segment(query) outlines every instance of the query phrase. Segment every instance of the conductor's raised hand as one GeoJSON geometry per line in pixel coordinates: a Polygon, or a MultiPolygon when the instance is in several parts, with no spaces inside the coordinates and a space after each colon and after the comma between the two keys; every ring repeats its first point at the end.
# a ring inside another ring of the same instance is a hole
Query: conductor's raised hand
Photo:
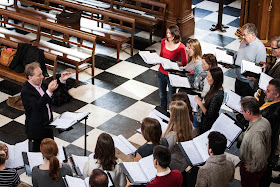
{"type": "Polygon", "coordinates": [[[58,86],[57,81],[58,80],[54,80],[50,82],[48,86],[48,91],[51,93],[53,93],[54,90],[56,90],[58,86]]]}
{"type": "Polygon", "coordinates": [[[66,81],[68,78],[72,77],[72,73],[70,72],[66,72],[66,71],[61,74],[61,79],[62,81],[66,81]]]}

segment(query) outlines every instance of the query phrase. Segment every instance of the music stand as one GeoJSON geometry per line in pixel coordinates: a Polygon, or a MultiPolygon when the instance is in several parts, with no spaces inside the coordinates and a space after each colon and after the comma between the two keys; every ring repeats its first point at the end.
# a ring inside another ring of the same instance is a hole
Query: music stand
{"type": "Polygon", "coordinates": [[[230,27],[223,25],[222,26],[222,22],[223,8],[224,0],[219,0],[219,4],[218,19],[218,23],[216,25],[212,25],[212,28],[211,26],[210,31],[214,31],[219,30],[223,32],[226,32],[225,28],[226,29],[230,27]]]}

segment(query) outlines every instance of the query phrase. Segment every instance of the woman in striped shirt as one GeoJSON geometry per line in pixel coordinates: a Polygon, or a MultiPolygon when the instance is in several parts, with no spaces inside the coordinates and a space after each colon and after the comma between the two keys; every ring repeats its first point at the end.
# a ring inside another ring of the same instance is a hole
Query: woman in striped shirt
{"type": "Polygon", "coordinates": [[[0,143],[0,186],[3,187],[15,187],[20,183],[20,179],[18,174],[15,169],[10,169],[5,167],[5,163],[7,159],[8,161],[9,156],[8,152],[8,148],[5,143],[0,143]]]}

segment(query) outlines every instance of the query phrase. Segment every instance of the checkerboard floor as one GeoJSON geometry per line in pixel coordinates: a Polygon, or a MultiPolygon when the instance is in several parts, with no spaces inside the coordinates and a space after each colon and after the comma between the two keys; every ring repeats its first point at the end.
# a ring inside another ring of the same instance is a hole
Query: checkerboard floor
{"type": "MultiPolygon", "coordinates": [[[[96,64],[95,71],[95,77],[91,78],[91,69],[84,71],[79,74],[79,84],[75,86],[73,78],[69,82],[72,87],[69,91],[73,98],[70,102],[60,107],[53,107],[54,117],[66,111],[91,112],[87,121],[87,155],[94,151],[97,138],[103,131],[115,136],[122,134],[125,137],[137,147],[145,142],[143,138],[140,134],[136,133],[136,129],[140,127],[139,121],[145,117],[152,111],[155,106],[160,105],[159,93],[157,85],[157,72],[158,66],[146,65],[138,54],[139,50],[154,50],[159,53],[160,49],[160,37],[153,37],[153,44],[149,46],[149,35],[147,32],[136,30],[135,37],[134,57],[129,55],[129,48],[124,48],[120,55],[120,62],[116,64],[116,49],[97,44],[95,59],[96,64]]],[[[234,34],[239,25],[240,15],[241,0],[225,0],[223,19],[223,24],[229,26],[227,32],[223,33],[218,31],[212,32],[209,29],[212,25],[217,23],[218,7],[219,0],[193,0],[193,6],[196,7],[195,12],[195,35],[190,38],[198,38],[201,43],[203,53],[214,53],[215,48],[218,46],[237,52],[239,45],[239,40],[234,34]]],[[[14,144],[26,140],[26,136],[24,132],[24,123],[25,117],[24,112],[9,107],[6,102],[9,96],[14,96],[19,94],[22,86],[0,78],[0,141],[10,144],[14,144]]],[[[74,126],[72,130],[60,133],[55,130],[55,140],[57,144],[65,146],[67,154],[83,155],[84,149],[84,121],[74,126]]],[[[224,69],[224,90],[234,89],[234,74],[232,70],[224,69]]],[[[32,185],[31,178],[26,176],[24,170],[18,170],[22,181],[32,185]]],[[[236,171],[235,179],[229,186],[240,186],[239,168],[237,166],[236,171]]],[[[132,161],[132,158],[128,157],[117,151],[117,155],[126,161],[132,161]]],[[[229,152],[238,156],[238,150],[234,144],[229,152]]],[[[59,71],[67,70],[74,73],[74,70],[63,66],[59,66],[59,71]]],[[[224,104],[219,112],[226,112],[232,114],[224,104]]],[[[275,183],[270,186],[277,186],[275,183]]],[[[23,34],[32,35],[24,32],[23,34]]]]}

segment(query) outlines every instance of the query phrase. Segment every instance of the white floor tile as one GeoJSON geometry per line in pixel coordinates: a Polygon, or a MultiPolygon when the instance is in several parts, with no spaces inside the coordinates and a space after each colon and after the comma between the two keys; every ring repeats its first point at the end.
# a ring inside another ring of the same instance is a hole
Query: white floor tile
{"type": "Polygon", "coordinates": [[[108,90],[101,88],[97,86],[90,84],[86,84],[88,85],[83,85],[76,88],[73,88],[69,90],[69,94],[72,96],[77,99],[85,102],[90,103],[102,96],[109,92],[108,90]]]}
{"type": "Polygon", "coordinates": [[[106,70],[106,72],[107,72],[121,76],[126,78],[131,79],[137,76],[147,70],[148,68],[135,64],[134,64],[130,62],[129,62],[124,61],[120,62],[106,70]]]}
{"type": "Polygon", "coordinates": [[[1,127],[12,121],[13,120],[9,118],[0,114],[0,122],[1,120],[0,127],[1,127]]]}
{"type": "MultiPolygon", "coordinates": [[[[222,24],[226,25],[236,19],[236,17],[224,14],[223,15],[222,20],[222,24]]],[[[218,12],[214,12],[212,13],[202,19],[205,19],[216,23],[218,20],[218,12]]]]}
{"type": "Polygon", "coordinates": [[[146,141],[140,133],[135,133],[134,135],[127,139],[129,140],[129,141],[134,143],[140,145],[140,146],[146,143],[146,141]]]}
{"type": "Polygon", "coordinates": [[[25,120],[26,118],[25,114],[24,114],[20,116],[13,120],[16,121],[22,124],[25,124],[25,120]]]}
{"type": "Polygon", "coordinates": [[[113,90],[113,92],[119,93],[119,94],[127,96],[135,99],[140,100],[147,96],[156,90],[157,90],[157,87],[152,86],[142,83],[138,81],[132,80],[130,80],[126,82],[113,90]]]}
{"type": "Polygon", "coordinates": [[[208,1],[204,0],[206,1],[202,1],[202,2],[197,4],[196,7],[197,8],[208,10],[213,11],[218,11],[219,7],[219,4],[214,2],[208,1]]]}
{"type": "Polygon", "coordinates": [[[9,97],[11,96],[5,93],[1,92],[0,93],[0,103],[8,99],[8,97],[9,97]]]}
{"type": "Polygon", "coordinates": [[[238,50],[240,46],[240,40],[238,39],[236,40],[235,40],[227,45],[226,44],[225,48],[230,49],[235,51],[239,51],[238,50]]]}
{"type": "Polygon", "coordinates": [[[241,0],[237,0],[233,2],[228,5],[228,6],[236,8],[241,9],[241,0]]]}
{"type": "MultiPolygon", "coordinates": [[[[113,117],[117,115],[117,114],[113,112],[102,108],[91,104],[89,104],[83,107],[76,111],[79,112],[90,112],[89,116],[87,120],[87,125],[94,127],[98,127],[100,125],[104,123],[113,117]]],[[[84,123],[84,120],[81,122],[84,123]]]]}
{"type": "Polygon", "coordinates": [[[140,121],[144,119],[144,118],[148,116],[151,111],[155,108],[155,106],[141,101],[139,101],[137,102],[126,109],[120,113],[121,115],[140,121]]]}

